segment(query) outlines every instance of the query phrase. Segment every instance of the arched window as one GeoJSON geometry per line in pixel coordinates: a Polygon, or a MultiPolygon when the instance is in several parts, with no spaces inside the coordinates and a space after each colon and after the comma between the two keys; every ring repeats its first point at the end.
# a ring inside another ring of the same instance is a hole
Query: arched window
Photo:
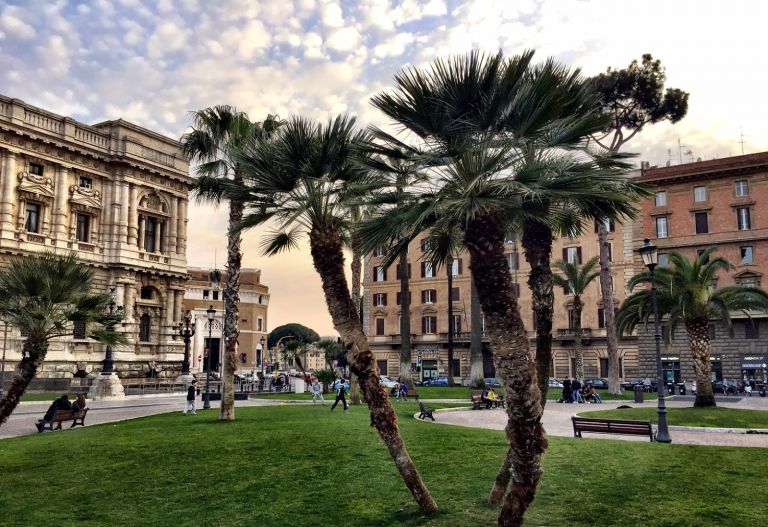
{"type": "Polygon", "coordinates": [[[150,342],[151,323],[150,316],[147,314],[143,314],[140,319],[139,336],[139,342],[150,342]]]}

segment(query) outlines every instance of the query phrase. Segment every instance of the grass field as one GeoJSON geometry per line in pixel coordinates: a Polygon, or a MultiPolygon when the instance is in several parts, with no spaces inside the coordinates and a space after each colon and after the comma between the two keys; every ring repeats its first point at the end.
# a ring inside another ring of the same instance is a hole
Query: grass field
{"type": "MultiPolygon", "coordinates": [[[[669,425],[704,427],[729,428],[749,428],[768,429],[768,412],[764,411],[716,407],[712,408],[667,408],[667,420],[669,425]]],[[[653,424],[657,423],[658,416],[656,408],[629,408],[613,410],[584,412],[578,415],[585,417],[594,417],[616,419],[629,419],[650,420],[653,424]]]]}
{"type": "MultiPolygon", "coordinates": [[[[0,441],[0,507],[4,526],[193,526],[311,526],[376,527],[391,526],[470,527],[495,525],[497,510],[485,501],[505,448],[502,432],[433,425],[410,419],[416,404],[397,405],[403,434],[415,462],[441,509],[433,516],[421,515],[399,478],[382,442],[370,425],[366,407],[354,407],[349,414],[327,412],[327,407],[295,406],[238,409],[236,422],[218,423],[216,411],[202,412],[195,416],[181,416],[179,412],[118,423],[0,441]]],[[[759,525],[766,520],[760,504],[768,502],[768,486],[758,484],[768,463],[768,449],[720,448],[590,439],[553,438],[544,459],[545,471],[537,498],[528,516],[527,526],[691,526],[759,525]]]]}

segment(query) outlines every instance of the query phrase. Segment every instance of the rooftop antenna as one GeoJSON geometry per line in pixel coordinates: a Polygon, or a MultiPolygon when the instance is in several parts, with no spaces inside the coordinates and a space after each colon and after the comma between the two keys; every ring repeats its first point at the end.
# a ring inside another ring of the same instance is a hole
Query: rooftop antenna
{"type": "Polygon", "coordinates": [[[678,157],[680,165],[681,164],[683,164],[683,150],[682,152],[683,144],[682,146],[679,136],[678,138],[678,149],[679,157],[678,157]]]}
{"type": "Polygon", "coordinates": [[[744,127],[740,126],[740,140],[739,142],[741,146],[741,150],[742,156],[744,153],[744,141],[743,128],[744,127]]]}

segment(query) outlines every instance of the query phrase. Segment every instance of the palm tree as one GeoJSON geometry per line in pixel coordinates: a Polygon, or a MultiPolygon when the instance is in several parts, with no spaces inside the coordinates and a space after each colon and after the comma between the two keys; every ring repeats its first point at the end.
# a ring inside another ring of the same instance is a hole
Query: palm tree
{"type": "Polygon", "coordinates": [[[484,382],[484,370],[483,347],[482,339],[483,335],[482,322],[483,316],[473,276],[470,281],[470,307],[471,311],[470,318],[471,333],[470,354],[470,383],[473,388],[479,388],[483,386],[484,382]]]}
{"type": "Polygon", "coordinates": [[[66,256],[45,253],[40,255],[17,257],[10,260],[8,266],[0,272],[0,317],[10,325],[19,329],[25,339],[22,350],[22,357],[14,373],[11,386],[0,404],[0,426],[7,421],[46,357],[49,343],[52,339],[71,335],[75,321],[90,327],[89,337],[107,345],[113,345],[125,342],[124,335],[107,330],[123,317],[119,314],[110,314],[107,309],[112,299],[109,294],[98,294],[90,292],[95,270],[82,264],[73,252],[66,256]]]}
{"type": "MultiPolygon", "coordinates": [[[[768,293],[760,289],[737,285],[714,287],[718,272],[734,270],[734,266],[722,257],[709,259],[716,247],[710,247],[692,261],[683,255],[676,252],[669,253],[670,266],[655,269],[659,312],[659,316],[667,319],[664,335],[665,341],[669,342],[677,326],[684,325],[687,334],[697,382],[697,391],[694,407],[715,406],[711,377],[709,324],[711,320],[720,320],[733,333],[731,311],[741,311],[747,314],[752,310],[768,311],[768,293]]],[[[617,330],[621,332],[630,332],[653,317],[652,290],[645,289],[634,293],[626,298],[616,318],[617,330]]],[[[629,291],[638,285],[651,283],[651,272],[644,272],[634,276],[628,283],[629,291]]]]}
{"type": "Polygon", "coordinates": [[[344,341],[351,370],[358,377],[362,392],[370,410],[372,423],[387,446],[398,470],[419,506],[426,511],[434,511],[437,507],[414,466],[400,435],[396,416],[384,387],[380,384],[373,355],[364,332],[359,314],[351,298],[345,273],[343,247],[350,228],[349,208],[353,198],[376,187],[369,171],[360,165],[357,145],[367,140],[366,135],[356,130],[354,118],[340,116],[325,125],[319,125],[297,116],[281,127],[273,140],[248,142],[238,157],[243,170],[243,185],[229,182],[227,195],[246,204],[246,212],[239,229],[247,229],[271,220],[277,228],[263,241],[264,253],[271,255],[298,246],[301,236],[308,236],[314,266],[321,278],[327,306],[335,327],[344,341]]]}
{"type": "MultiPolygon", "coordinates": [[[[280,125],[279,119],[270,115],[263,124],[251,122],[246,114],[230,106],[220,105],[193,112],[193,129],[182,137],[181,141],[184,152],[191,161],[199,162],[197,184],[194,191],[200,200],[218,204],[222,196],[217,180],[231,178],[236,182],[242,181],[242,172],[235,159],[235,151],[247,140],[266,137],[280,125]]],[[[242,260],[241,235],[234,227],[243,218],[243,203],[230,199],[229,210],[227,245],[226,282],[223,292],[225,311],[223,333],[225,344],[222,399],[219,420],[235,420],[234,393],[234,376],[237,366],[239,283],[242,260]]]]}
{"type": "Polygon", "coordinates": [[[574,351],[576,359],[576,378],[582,380],[584,376],[582,345],[581,319],[582,311],[584,306],[581,297],[593,280],[601,275],[599,271],[595,269],[599,261],[598,257],[594,257],[582,265],[578,262],[557,261],[554,265],[563,275],[553,275],[553,284],[563,288],[564,294],[573,296],[572,305],[573,326],[575,341],[574,351]]]}

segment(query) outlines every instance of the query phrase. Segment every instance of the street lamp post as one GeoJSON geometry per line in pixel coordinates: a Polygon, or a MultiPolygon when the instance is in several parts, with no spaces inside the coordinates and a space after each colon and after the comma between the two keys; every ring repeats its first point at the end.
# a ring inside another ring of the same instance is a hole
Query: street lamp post
{"type": "Polygon", "coordinates": [[[266,340],[263,335],[259,340],[261,348],[259,352],[259,360],[261,368],[262,378],[264,378],[265,372],[265,358],[266,344],[266,340]]]}
{"type": "Polygon", "coordinates": [[[208,316],[209,326],[209,333],[208,344],[206,350],[207,359],[206,366],[206,383],[203,408],[208,410],[210,407],[210,391],[209,393],[211,370],[211,356],[210,351],[212,339],[212,330],[216,312],[216,311],[211,304],[206,311],[208,316]]]}
{"type": "MultiPolygon", "coordinates": [[[[117,306],[115,300],[115,288],[111,286],[110,290],[111,300],[108,306],[108,317],[105,324],[106,332],[113,333],[115,327],[122,317],[123,306],[117,306]]],[[[105,357],[103,362],[101,375],[112,375],[114,370],[113,351],[111,345],[107,343],[105,357]]]]}
{"type": "MultiPolygon", "coordinates": [[[[275,346],[275,348],[278,354],[279,353],[283,350],[280,346],[283,340],[292,338],[296,338],[291,334],[283,336],[279,339],[278,340],[275,346]]],[[[277,362],[278,364],[279,367],[279,358],[277,362]]]]}
{"type": "Polygon", "coordinates": [[[3,346],[2,363],[0,363],[0,399],[2,399],[4,395],[3,387],[4,383],[4,376],[6,353],[7,336],[8,326],[8,321],[3,320],[4,327],[3,336],[3,346]]]}
{"type": "Polygon", "coordinates": [[[178,328],[179,337],[180,335],[184,342],[184,358],[182,364],[181,376],[186,376],[190,375],[190,340],[195,334],[195,327],[191,323],[191,312],[188,310],[184,318],[184,322],[180,322],[178,328]]]}
{"type": "Polygon", "coordinates": [[[658,408],[658,425],[656,437],[656,442],[668,443],[672,442],[669,432],[666,417],[665,392],[662,373],[661,360],[661,336],[657,296],[657,291],[655,275],[655,269],[658,263],[658,251],[656,246],[651,243],[650,239],[646,238],[643,245],[638,251],[642,258],[644,264],[650,272],[652,289],[652,299],[654,315],[654,319],[656,356],[658,408]]]}

